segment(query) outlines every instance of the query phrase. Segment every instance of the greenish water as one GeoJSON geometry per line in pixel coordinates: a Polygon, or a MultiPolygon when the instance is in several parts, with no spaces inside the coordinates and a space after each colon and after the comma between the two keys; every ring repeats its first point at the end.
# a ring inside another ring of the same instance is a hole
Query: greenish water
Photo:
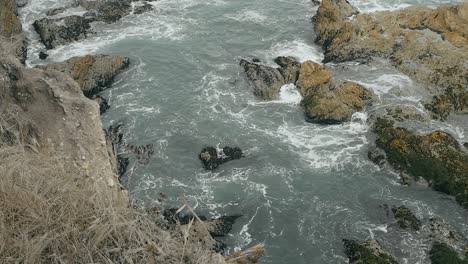
{"type": "MultiPolygon", "coordinates": [[[[302,60],[322,60],[320,48],[313,43],[314,35],[310,19],[316,10],[308,0],[237,0],[190,0],[170,1],[162,0],[154,3],[155,11],[138,16],[130,16],[113,25],[94,25],[98,34],[92,38],[50,51],[50,62],[88,53],[102,53],[129,56],[132,61],[131,69],[119,76],[112,88],[103,93],[110,100],[111,108],[102,118],[106,125],[120,121],[125,123],[125,140],[132,144],[154,144],[156,154],[148,166],[139,168],[127,185],[135,197],[149,206],[179,206],[183,196],[199,211],[208,215],[242,214],[226,241],[231,251],[264,242],[268,252],[261,263],[346,263],[341,240],[345,238],[368,239],[374,236],[403,263],[429,263],[426,254],[430,246],[423,233],[408,233],[381,221],[378,204],[408,205],[422,220],[438,215],[468,236],[468,213],[447,196],[428,189],[398,185],[398,174],[388,168],[380,169],[367,160],[367,151],[373,137],[366,123],[368,113],[357,113],[351,122],[341,125],[324,126],[306,123],[299,105],[300,97],[294,87],[283,87],[280,100],[269,102],[260,101],[254,97],[237,64],[241,58],[256,57],[269,64],[279,55],[290,55],[302,60]],[[204,172],[197,154],[206,145],[239,146],[246,152],[247,157],[223,165],[214,172],[204,172]],[[169,197],[160,203],[160,191],[169,197]]],[[[381,61],[367,67],[350,64],[332,65],[336,78],[357,81],[374,90],[381,100],[374,108],[397,101],[423,109],[418,102],[427,95],[416,84],[381,61]]],[[[434,6],[458,1],[356,1],[350,1],[363,11],[386,10],[416,4],[434,6]]],[[[64,1],[34,0],[31,4],[21,11],[25,25],[29,24],[50,7],[64,5],[64,1]]],[[[435,122],[418,127],[421,131],[439,128],[452,133],[459,139],[466,141],[467,126],[455,118],[446,124],[435,122]]],[[[32,54],[41,48],[35,35],[30,33],[32,54]]],[[[31,58],[30,64],[38,63],[37,59],[31,58]]]]}

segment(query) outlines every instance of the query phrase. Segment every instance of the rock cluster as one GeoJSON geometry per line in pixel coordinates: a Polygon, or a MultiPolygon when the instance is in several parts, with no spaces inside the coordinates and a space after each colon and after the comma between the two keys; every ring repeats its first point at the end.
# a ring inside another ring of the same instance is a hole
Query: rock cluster
{"type": "Polygon", "coordinates": [[[292,57],[279,57],[274,60],[280,67],[276,68],[244,60],[240,63],[246,74],[248,80],[253,87],[255,95],[263,99],[268,100],[277,99],[282,86],[290,83],[295,84],[300,91],[303,98],[301,105],[303,106],[307,121],[325,124],[335,124],[350,121],[352,116],[355,112],[362,111],[367,103],[369,103],[372,96],[371,92],[359,84],[350,82],[344,82],[340,84],[335,84],[332,79],[332,73],[326,66],[311,61],[307,61],[301,64],[292,57]]]}
{"type": "Polygon", "coordinates": [[[427,103],[426,107],[433,112],[434,116],[444,119],[453,111],[465,113],[468,109],[468,69],[465,64],[468,59],[468,32],[466,26],[468,22],[468,4],[463,4],[435,9],[415,7],[402,10],[381,12],[371,14],[361,14],[345,0],[323,0],[313,20],[315,30],[317,34],[316,42],[322,46],[325,52],[324,62],[360,61],[365,62],[370,60],[374,57],[382,57],[390,60],[395,67],[426,86],[429,92],[434,95],[432,101],[427,103]]]}
{"type": "Polygon", "coordinates": [[[219,153],[215,147],[207,147],[203,149],[199,155],[199,159],[202,161],[203,167],[207,170],[212,170],[216,169],[220,165],[229,161],[239,159],[243,157],[243,154],[241,149],[237,147],[231,147],[227,146],[222,149],[219,153]]]}
{"type": "MultiPolygon", "coordinates": [[[[62,17],[58,18],[48,17],[37,20],[32,24],[47,49],[52,49],[58,46],[63,45],[86,38],[94,34],[91,24],[93,22],[101,21],[108,24],[113,23],[119,20],[123,17],[132,14],[140,14],[153,9],[153,6],[146,1],[139,1],[125,0],[121,1],[111,0],[102,1],[88,0],[81,0],[76,3],[87,11],[84,15],[80,16],[76,15],[62,17]]],[[[69,7],[63,7],[50,10],[46,13],[50,17],[64,12],[69,7]]]]}
{"type": "Polygon", "coordinates": [[[352,240],[344,239],[343,241],[345,250],[345,254],[347,255],[350,264],[399,264],[391,255],[384,251],[380,243],[376,240],[371,240],[363,242],[352,240]]]}

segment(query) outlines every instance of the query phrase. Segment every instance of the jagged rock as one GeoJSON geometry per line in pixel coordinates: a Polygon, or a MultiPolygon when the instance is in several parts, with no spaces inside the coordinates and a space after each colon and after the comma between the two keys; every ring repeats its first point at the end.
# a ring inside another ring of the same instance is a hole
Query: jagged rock
{"type": "Polygon", "coordinates": [[[71,16],[53,19],[45,18],[40,19],[35,21],[33,24],[35,30],[39,35],[42,42],[47,49],[52,49],[58,46],[67,44],[71,42],[77,41],[85,38],[93,33],[91,28],[90,21],[80,16],[75,15],[71,16]]]}
{"type": "Polygon", "coordinates": [[[242,149],[235,147],[233,148],[226,145],[220,153],[216,148],[212,147],[207,147],[203,149],[199,155],[199,159],[201,160],[203,165],[206,170],[212,170],[216,169],[220,165],[227,162],[231,160],[239,159],[243,157],[242,149]]]}
{"type": "Polygon", "coordinates": [[[454,250],[459,254],[462,255],[468,252],[468,239],[458,232],[453,229],[449,224],[442,220],[437,218],[431,218],[428,225],[423,227],[423,231],[428,234],[434,243],[439,243],[444,244],[454,250]]]}
{"type": "Polygon", "coordinates": [[[385,112],[385,117],[389,119],[393,120],[397,122],[406,121],[414,121],[412,120],[421,121],[426,121],[430,120],[430,118],[426,113],[422,112],[415,107],[416,106],[402,105],[393,105],[385,108],[386,114],[385,112]]]}
{"type": "Polygon", "coordinates": [[[97,8],[97,17],[99,21],[102,21],[106,23],[113,23],[121,19],[121,18],[130,14],[132,10],[132,7],[131,2],[127,1],[107,1],[103,3],[97,8]]]}
{"type": "Polygon", "coordinates": [[[406,229],[419,230],[421,226],[421,222],[414,214],[411,210],[404,206],[400,206],[398,207],[392,207],[392,211],[396,220],[398,224],[401,228],[406,229]]]}
{"type": "Polygon", "coordinates": [[[464,113],[468,111],[468,69],[465,64],[468,59],[468,30],[466,26],[468,19],[468,3],[447,7],[442,7],[435,9],[415,7],[394,11],[377,12],[372,14],[360,14],[345,0],[323,0],[313,20],[315,30],[317,34],[316,42],[322,46],[325,52],[324,62],[339,62],[355,60],[365,62],[369,61],[373,57],[381,57],[389,59],[396,68],[424,85],[430,94],[434,95],[433,100],[426,104],[426,108],[432,111],[435,117],[444,119],[453,111],[464,113]]]}
{"type": "Polygon", "coordinates": [[[276,64],[277,64],[281,67],[279,70],[283,77],[284,77],[285,83],[290,83],[294,84],[296,83],[298,79],[301,66],[301,62],[300,64],[295,58],[291,57],[285,57],[282,56],[278,57],[274,60],[276,64]]]}
{"type": "Polygon", "coordinates": [[[75,57],[63,62],[39,66],[39,68],[50,70],[55,70],[63,72],[70,75],[81,87],[84,93],[87,97],[91,97],[101,91],[110,86],[115,76],[121,72],[124,69],[128,67],[130,62],[129,58],[119,56],[107,55],[87,55],[82,57],[75,57]]]}
{"type": "Polygon", "coordinates": [[[254,95],[266,100],[278,99],[280,89],[285,83],[284,78],[281,73],[278,69],[254,63],[249,62],[245,60],[241,60],[240,65],[244,70],[248,79],[254,90],[254,95]]]}
{"type": "Polygon", "coordinates": [[[116,156],[117,160],[117,170],[119,181],[120,182],[122,183],[122,178],[125,174],[128,168],[129,162],[129,158],[125,157],[121,155],[118,155],[116,156]]]}
{"type": "Polygon", "coordinates": [[[29,2],[29,0],[16,0],[16,3],[17,7],[21,8],[22,7],[26,6],[29,2]]]}
{"type": "Polygon", "coordinates": [[[399,127],[395,127],[393,122],[383,118],[378,118],[374,125],[374,130],[378,137],[376,141],[377,146],[381,148],[385,151],[388,161],[391,165],[400,170],[406,172],[416,178],[422,177],[427,180],[432,187],[436,190],[454,196],[459,203],[466,208],[468,208],[468,167],[468,154],[462,150],[460,144],[450,134],[440,131],[436,131],[427,135],[421,136],[411,132],[407,129],[399,127]]]}
{"type": "Polygon", "coordinates": [[[101,96],[97,95],[94,95],[90,98],[92,99],[98,103],[100,108],[100,113],[101,115],[105,113],[110,107],[107,100],[101,96]]]}
{"type": "Polygon", "coordinates": [[[232,216],[222,216],[216,219],[213,219],[209,221],[205,222],[207,226],[209,232],[212,237],[226,236],[231,230],[233,225],[238,218],[242,216],[240,215],[234,215],[232,216]]]}
{"type": "Polygon", "coordinates": [[[42,51],[38,53],[40,54],[38,55],[39,59],[44,60],[48,58],[46,57],[50,56],[46,53],[42,51]]]}
{"type": "Polygon", "coordinates": [[[301,103],[304,108],[306,116],[308,121],[327,124],[336,124],[351,120],[352,115],[356,112],[361,111],[372,96],[371,92],[362,86],[358,84],[350,82],[345,82],[339,85],[334,85],[332,81],[331,72],[324,66],[311,61],[308,61],[302,64],[298,81],[298,86],[304,98],[301,103]]]}
{"type": "Polygon", "coordinates": [[[22,31],[22,25],[20,20],[17,15],[17,3],[13,0],[2,0],[0,3],[0,36],[6,37],[6,40],[1,40],[5,43],[9,43],[16,57],[24,64],[26,60],[27,56],[27,40],[22,31]]]}
{"type": "Polygon", "coordinates": [[[399,264],[392,256],[385,252],[380,244],[377,240],[371,240],[361,243],[355,240],[343,239],[345,253],[349,259],[349,264],[399,264]]]}
{"type": "Polygon", "coordinates": [[[146,2],[144,2],[140,5],[136,6],[135,7],[133,11],[134,14],[137,15],[153,10],[153,6],[146,2]]]}

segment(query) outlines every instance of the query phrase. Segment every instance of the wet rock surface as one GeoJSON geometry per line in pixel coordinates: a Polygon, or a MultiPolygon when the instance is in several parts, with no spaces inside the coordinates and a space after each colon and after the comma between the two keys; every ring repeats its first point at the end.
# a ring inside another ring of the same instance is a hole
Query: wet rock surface
{"type": "Polygon", "coordinates": [[[241,60],[240,64],[244,71],[246,75],[249,82],[253,88],[253,93],[258,97],[265,100],[269,100],[278,99],[280,89],[285,83],[284,78],[279,70],[275,68],[263,65],[257,63],[253,63],[246,60],[241,60]]]}
{"type": "Polygon", "coordinates": [[[94,34],[91,28],[90,21],[80,16],[75,15],[66,17],[53,19],[45,18],[40,19],[35,21],[33,24],[35,30],[39,35],[42,42],[47,49],[52,49],[58,46],[67,44],[69,43],[87,38],[90,35],[94,34]]]}
{"type": "Polygon", "coordinates": [[[229,161],[239,159],[243,157],[243,154],[241,149],[237,147],[231,147],[227,146],[222,149],[219,153],[215,147],[207,147],[203,149],[199,155],[199,159],[202,161],[203,167],[207,170],[213,170],[219,167],[220,165],[229,161]]]}
{"type": "Polygon", "coordinates": [[[350,121],[353,114],[362,110],[372,97],[372,93],[362,86],[356,83],[347,82],[337,85],[333,83],[331,72],[323,65],[310,61],[308,61],[302,64],[297,85],[301,93],[304,98],[301,104],[304,108],[306,117],[308,121],[325,124],[335,124],[350,121]]]}
{"type": "Polygon", "coordinates": [[[110,86],[115,76],[128,67],[130,62],[128,58],[119,56],[105,55],[88,55],[81,57],[75,57],[63,62],[39,66],[38,67],[42,69],[53,70],[59,71],[70,75],[80,86],[83,92],[86,96],[91,98],[94,95],[110,86]]]}
{"type": "Polygon", "coordinates": [[[440,131],[436,131],[422,136],[414,133],[405,128],[399,127],[395,127],[393,122],[383,118],[378,118],[374,126],[374,130],[378,137],[376,141],[377,146],[381,148],[385,151],[388,162],[394,167],[411,175],[417,179],[422,176],[435,190],[455,196],[457,202],[468,209],[468,167],[468,154],[461,149],[461,145],[450,134],[440,131]]]}
{"type": "Polygon", "coordinates": [[[393,213],[397,223],[401,228],[406,229],[411,229],[416,231],[420,229],[421,225],[421,222],[410,209],[405,206],[401,206],[397,207],[393,207],[392,210],[393,213]]]}
{"type": "Polygon", "coordinates": [[[433,115],[438,118],[445,119],[452,111],[464,113],[468,110],[468,69],[465,64],[468,59],[468,33],[465,25],[468,20],[468,4],[462,4],[450,7],[441,7],[437,9],[414,7],[396,11],[388,11],[369,14],[360,14],[347,0],[323,0],[313,20],[315,30],[317,34],[316,42],[323,47],[325,54],[324,62],[332,62],[355,61],[366,62],[375,57],[382,57],[390,60],[395,67],[417,81],[425,85],[427,90],[434,95],[432,101],[426,103],[426,108],[432,111],[433,115]]]}
{"type": "Polygon", "coordinates": [[[377,240],[370,240],[365,242],[361,242],[354,240],[343,239],[345,254],[347,255],[350,264],[398,264],[398,262],[389,254],[385,251],[377,240]]]}

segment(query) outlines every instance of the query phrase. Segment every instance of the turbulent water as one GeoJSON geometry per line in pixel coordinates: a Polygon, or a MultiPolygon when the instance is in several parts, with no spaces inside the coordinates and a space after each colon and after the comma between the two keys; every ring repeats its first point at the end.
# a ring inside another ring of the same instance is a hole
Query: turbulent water
{"type": "MultiPolygon", "coordinates": [[[[133,144],[154,144],[156,153],[150,164],[137,170],[129,180],[128,187],[136,198],[151,206],[179,206],[184,198],[200,212],[209,215],[242,214],[226,241],[231,251],[264,242],[268,252],[261,263],[347,263],[340,241],[344,238],[367,239],[375,237],[403,263],[428,263],[427,253],[430,243],[422,233],[410,233],[382,223],[378,213],[380,204],[406,205],[415,211],[419,218],[426,219],[435,216],[443,218],[464,234],[468,234],[468,214],[450,197],[425,188],[405,187],[398,184],[398,174],[390,169],[380,169],[367,160],[367,150],[373,138],[367,123],[368,113],[356,113],[350,123],[324,126],[305,122],[299,103],[302,98],[293,85],[283,86],[280,100],[268,102],[258,100],[244,79],[238,64],[240,59],[256,57],[269,64],[279,55],[291,55],[300,59],[320,62],[323,56],[319,47],[313,44],[314,34],[310,19],[317,9],[307,0],[163,0],[152,3],[156,10],[137,16],[131,15],[112,25],[95,24],[96,36],[49,52],[50,56],[47,62],[64,60],[70,57],[90,53],[118,54],[131,57],[132,67],[119,76],[113,87],[103,93],[110,100],[111,108],[102,118],[106,125],[120,121],[124,121],[126,141],[133,144]],[[207,145],[240,147],[248,154],[245,158],[225,164],[212,173],[203,169],[197,155],[207,145]],[[161,192],[167,197],[160,203],[161,192]]],[[[381,99],[376,108],[394,102],[405,103],[424,111],[419,101],[427,96],[418,85],[383,62],[375,62],[367,66],[348,64],[332,65],[336,78],[357,81],[372,89],[381,99]]],[[[38,50],[43,49],[30,25],[50,8],[66,5],[67,1],[34,0],[20,11],[31,41],[29,65],[40,63],[36,58],[38,50]]],[[[430,0],[349,0],[363,12],[396,9],[412,5],[435,6],[463,1],[430,0]]],[[[442,129],[467,142],[468,128],[455,117],[448,123],[431,122],[428,127],[419,127],[420,131],[442,129]]],[[[66,14],[84,12],[74,8],[66,14]]]]}

